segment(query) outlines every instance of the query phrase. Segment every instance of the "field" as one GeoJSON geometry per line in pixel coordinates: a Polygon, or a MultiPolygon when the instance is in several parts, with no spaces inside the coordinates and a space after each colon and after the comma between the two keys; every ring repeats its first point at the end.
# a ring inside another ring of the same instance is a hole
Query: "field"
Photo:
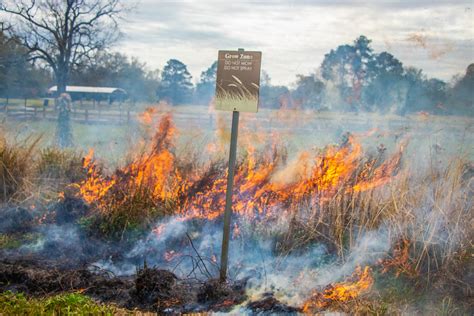
{"type": "Polygon", "coordinates": [[[73,121],[74,149],[54,148],[55,122],[51,120],[18,120],[0,116],[3,139],[0,143],[1,180],[0,239],[0,286],[4,292],[0,298],[0,309],[17,313],[59,310],[69,306],[80,313],[82,301],[87,313],[188,313],[205,312],[309,314],[332,312],[355,314],[469,314],[473,308],[473,234],[474,120],[468,117],[436,116],[423,113],[407,116],[262,109],[257,114],[241,113],[233,208],[229,276],[227,283],[218,282],[219,262],[231,114],[191,105],[172,107],[157,105],[140,108],[127,123],[89,124],[73,121]],[[14,303],[23,309],[11,309],[14,303]]]}
{"type": "MultiPolygon", "coordinates": [[[[317,112],[311,111],[275,110],[261,109],[258,114],[248,113],[241,113],[240,132],[249,137],[263,135],[269,135],[273,132],[277,132],[282,141],[294,152],[309,147],[322,147],[328,144],[337,143],[344,132],[360,133],[371,132],[373,136],[360,138],[364,144],[382,143],[386,146],[393,146],[396,138],[402,135],[409,135],[411,139],[411,146],[428,154],[434,149],[446,156],[464,154],[472,158],[474,154],[472,146],[472,131],[474,127],[474,122],[470,117],[448,116],[429,116],[417,114],[404,117],[393,115],[363,114],[357,115],[345,113],[317,112]]],[[[128,124],[84,124],[73,122],[76,144],[82,150],[87,151],[93,147],[99,157],[116,152],[123,153],[140,131],[138,116],[148,106],[139,105],[134,116],[135,120],[128,124]]],[[[179,131],[178,144],[184,145],[191,140],[206,144],[215,140],[216,130],[225,128],[230,132],[231,113],[210,111],[206,106],[178,106],[173,109],[174,120],[179,131]]],[[[44,135],[41,145],[46,146],[53,144],[56,125],[55,121],[20,121],[3,118],[3,126],[8,132],[5,136],[20,140],[33,135],[44,135]]]]}

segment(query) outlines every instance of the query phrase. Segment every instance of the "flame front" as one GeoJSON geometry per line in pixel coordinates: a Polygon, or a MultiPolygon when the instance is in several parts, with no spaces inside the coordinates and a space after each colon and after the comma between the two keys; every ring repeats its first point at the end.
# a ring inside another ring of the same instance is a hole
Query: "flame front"
{"type": "MultiPolygon", "coordinates": [[[[322,203],[332,198],[339,192],[359,192],[369,190],[389,182],[397,172],[401,162],[402,148],[393,156],[381,163],[376,159],[367,160],[364,156],[361,146],[354,136],[348,135],[346,141],[341,145],[331,145],[315,153],[301,152],[294,161],[287,163],[285,153],[276,145],[259,151],[252,145],[247,146],[244,160],[238,163],[236,168],[233,201],[234,212],[253,218],[278,216],[282,209],[290,210],[305,201],[313,203],[322,203]]],[[[80,183],[80,193],[84,200],[104,210],[111,205],[122,205],[131,199],[150,200],[154,207],[172,206],[172,214],[178,214],[184,218],[206,218],[210,220],[217,218],[224,211],[227,172],[223,164],[210,163],[199,168],[191,168],[186,160],[179,160],[174,154],[173,138],[175,130],[170,113],[162,116],[150,149],[144,154],[140,155],[127,165],[108,177],[104,176],[92,159],[92,150],[84,160],[84,167],[87,171],[87,179],[80,183]]]]}

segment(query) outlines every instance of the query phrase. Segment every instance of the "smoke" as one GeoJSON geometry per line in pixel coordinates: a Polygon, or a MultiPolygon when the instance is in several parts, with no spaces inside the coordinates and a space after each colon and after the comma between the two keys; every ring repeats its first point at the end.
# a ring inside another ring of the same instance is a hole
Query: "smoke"
{"type": "Polygon", "coordinates": [[[33,243],[24,245],[19,249],[24,251],[41,252],[48,248],[53,247],[59,250],[74,247],[79,244],[79,235],[77,227],[70,225],[59,226],[55,225],[50,225],[43,227],[41,227],[38,231],[41,237],[36,240],[33,243]]]}
{"type": "MultiPolygon", "coordinates": [[[[320,243],[287,254],[277,253],[275,246],[275,241],[272,237],[285,232],[288,228],[288,217],[284,217],[266,230],[267,238],[260,231],[256,233],[251,230],[260,229],[257,224],[248,222],[248,218],[234,217],[233,221],[240,230],[238,233],[234,230],[230,244],[229,263],[229,279],[234,280],[247,280],[247,292],[249,300],[261,298],[265,293],[271,293],[283,302],[297,306],[301,305],[313,290],[343,279],[352,273],[357,266],[373,264],[390,249],[391,240],[387,229],[383,228],[362,234],[355,246],[342,262],[336,255],[330,253],[325,245],[320,243]]],[[[203,281],[210,277],[217,277],[219,270],[218,263],[222,238],[221,222],[196,221],[173,216],[156,223],[155,227],[145,238],[140,240],[118,260],[110,258],[101,259],[90,265],[91,269],[99,269],[109,271],[116,275],[133,275],[138,267],[143,264],[169,269],[182,278],[192,277],[203,281]]]]}

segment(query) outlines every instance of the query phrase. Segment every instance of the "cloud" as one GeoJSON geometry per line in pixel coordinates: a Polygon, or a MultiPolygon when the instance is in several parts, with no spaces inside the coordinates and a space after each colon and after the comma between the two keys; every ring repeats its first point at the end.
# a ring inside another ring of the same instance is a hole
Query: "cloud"
{"type": "Polygon", "coordinates": [[[297,73],[307,74],[318,68],[327,52],[341,44],[350,43],[362,33],[373,40],[373,47],[377,51],[389,50],[405,64],[423,68],[428,75],[449,79],[452,75],[463,72],[472,59],[474,33],[471,1],[457,2],[440,1],[433,5],[430,1],[400,1],[396,3],[384,1],[245,1],[241,2],[193,1],[162,1],[142,0],[123,27],[125,38],[116,49],[144,60],[153,68],[162,68],[168,59],[177,58],[186,63],[195,78],[217,58],[217,49],[236,49],[240,47],[251,50],[261,50],[263,54],[263,68],[267,70],[275,84],[287,84],[293,82],[297,73]],[[424,48],[415,46],[406,39],[410,36],[421,32],[440,48],[430,54],[437,57],[432,59],[424,48]],[[447,44],[450,49],[444,49],[447,44]]]}

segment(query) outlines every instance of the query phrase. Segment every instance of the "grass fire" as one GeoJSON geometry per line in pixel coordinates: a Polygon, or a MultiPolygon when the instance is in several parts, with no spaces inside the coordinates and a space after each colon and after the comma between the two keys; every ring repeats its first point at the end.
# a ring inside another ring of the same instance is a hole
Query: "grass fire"
{"type": "MultiPolygon", "coordinates": [[[[163,313],[184,313],[216,311],[246,313],[320,313],[326,311],[372,313],[401,312],[401,305],[414,309],[418,300],[431,297],[433,291],[443,299],[441,308],[453,308],[454,300],[470,293],[463,280],[471,259],[467,246],[471,239],[472,187],[472,165],[467,158],[453,158],[448,162],[421,167],[410,161],[411,145],[416,139],[415,131],[402,135],[378,131],[342,133],[338,142],[291,152],[283,132],[261,130],[258,135],[244,123],[235,176],[230,253],[229,280],[223,284],[218,281],[220,248],[227,168],[224,147],[199,144],[194,146],[183,140],[190,136],[179,128],[180,115],[171,108],[162,106],[155,110],[146,110],[147,120],[137,120],[141,140],[133,144],[119,164],[111,166],[92,150],[81,153],[40,148],[42,140],[31,138],[13,142],[5,137],[2,142],[3,186],[5,206],[2,210],[2,252],[5,256],[0,271],[3,289],[14,293],[20,289],[35,298],[46,290],[51,295],[63,292],[89,296],[105,305],[97,305],[97,310],[116,308],[113,313],[141,310],[163,313]],[[394,138],[389,148],[379,145],[371,147],[371,138],[394,138]],[[21,173],[8,173],[22,164],[22,154],[32,163],[21,173]],[[46,263],[56,267],[53,271],[44,267],[46,263]],[[442,285],[444,290],[433,290],[442,285]]],[[[226,126],[218,125],[209,144],[224,142],[226,126]]],[[[25,300],[18,296],[8,296],[3,299],[25,300]]],[[[33,301],[21,301],[25,304],[41,304],[33,301]]],[[[455,308],[467,308],[463,302],[455,308]]]]}
{"type": "Polygon", "coordinates": [[[473,315],[474,246],[474,67],[472,60],[472,11],[468,3],[448,2],[436,5],[418,1],[393,5],[370,1],[356,6],[340,3],[246,2],[238,5],[204,1],[152,3],[112,0],[53,1],[0,0],[0,315],[473,315]]]}

